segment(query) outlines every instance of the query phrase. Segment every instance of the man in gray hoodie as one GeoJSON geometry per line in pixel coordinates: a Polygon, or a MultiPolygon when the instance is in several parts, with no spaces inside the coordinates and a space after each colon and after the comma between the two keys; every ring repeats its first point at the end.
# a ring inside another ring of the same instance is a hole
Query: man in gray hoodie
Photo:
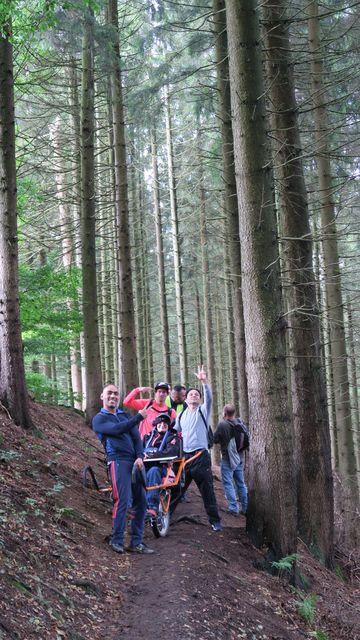
{"type": "Polygon", "coordinates": [[[208,449],[208,437],[212,403],[212,395],[210,387],[207,383],[207,376],[202,365],[195,375],[203,385],[204,401],[201,405],[201,392],[194,387],[187,390],[186,398],[187,408],[177,416],[175,428],[182,433],[184,455],[186,459],[195,458],[185,466],[185,483],[182,493],[185,493],[193,479],[196,483],[201,494],[206,512],[213,530],[218,531],[222,530],[214,489],[210,455],[208,449]]]}

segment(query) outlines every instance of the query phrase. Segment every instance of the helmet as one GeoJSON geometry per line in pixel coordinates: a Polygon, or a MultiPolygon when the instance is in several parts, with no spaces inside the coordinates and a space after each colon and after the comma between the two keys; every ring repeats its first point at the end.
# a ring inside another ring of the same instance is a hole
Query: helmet
{"type": "Polygon", "coordinates": [[[172,422],[170,416],[166,413],[161,413],[163,414],[159,414],[152,422],[152,426],[154,427],[158,425],[158,424],[162,422],[166,423],[169,428],[172,422]]]}

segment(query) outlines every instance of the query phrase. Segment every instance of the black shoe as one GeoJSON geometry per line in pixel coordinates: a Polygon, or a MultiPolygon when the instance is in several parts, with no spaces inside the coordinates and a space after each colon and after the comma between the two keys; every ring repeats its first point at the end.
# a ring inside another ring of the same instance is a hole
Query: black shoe
{"type": "Polygon", "coordinates": [[[110,546],[116,553],[123,554],[124,552],[124,547],[121,545],[115,543],[109,542],[110,546]]]}
{"type": "Polygon", "coordinates": [[[154,550],[150,548],[146,545],[144,543],[140,543],[140,544],[133,546],[128,547],[127,550],[128,551],[132,553],[145,554],[153,554],[154,550]]]}

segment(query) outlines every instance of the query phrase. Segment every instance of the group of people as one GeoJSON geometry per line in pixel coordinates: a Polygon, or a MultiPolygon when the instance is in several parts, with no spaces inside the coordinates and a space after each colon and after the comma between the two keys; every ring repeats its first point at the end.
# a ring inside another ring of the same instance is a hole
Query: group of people
{"type": "MultiPolygon", "coordinates": [[[[124,553],[124,538],[127,515],[131,504],[131,541],[127,551],[135,553],[154,553],[143,541],[146,514],[156,517],[159,500],[159,489],[146,491],[142,482],[132,482],[135,470],[144,477],[148,486],[156,486],[162,483],[162,466],[154,459],[159,456],[179,456],[182,441],[182,455],[189,461],[185,468],[185,483],[182,489],[174,491],[171,502],[172,513],[194,479],[200,491],[208,518],[213,530],[219,533],[222,527],[214,489],[209,448],[210,429],[209,424],[212,406],[212,394],[203,365],[195,374],[202,386],[202,392],[197,388],[186,389],[184,385],[175,385],[171,392],[167,382],[156,383],[154,399],[137,398],[140,393],[152,393],[151,387],[139,387],[132,390],[123,401],[123,406],[138,412],[130,418],[119,406],[119,389],[113,384],[106,385],[101,395],[102,408],[93,420],[93,429],[105,447],[109,476],[112,485],[113,501],[113,526],[110,544],[115,553],[124,553]],[[144,458],[150,462],[145,473],[144,458]]],[[[234,405],[225,405],[222,419],[214,434],[214,442],[219,443],[222,455],[221,471],[225,494],[228,501],[228,512],[237,515],[240,511],[237,499],[237,494],[241,504],[241,512],[246,513],[247,505],[247,490],[244,480],[241,444],[234,405]]]]}

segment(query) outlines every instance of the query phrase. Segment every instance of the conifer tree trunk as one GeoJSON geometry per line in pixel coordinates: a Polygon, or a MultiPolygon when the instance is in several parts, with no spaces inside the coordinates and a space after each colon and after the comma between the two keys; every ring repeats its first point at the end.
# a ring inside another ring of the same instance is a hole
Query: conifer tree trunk
{"type": "Polygon", "coordinates": [[[170,100],[168,89],[166,87],[165,109],[166,131],[168,165],[171,217],[173,253],[174,257],[174,270],[177,328],[178,340],[180,379],[184,385],[188,382],[188,370],[186,340],[183,289],[182,271],[180,255],[180,246],[177,202],[176,183],[173,156],[173,148],[171,126],[170,100]]]}
{"type": "Polygon", "coordinates": [[[84,343],[86,374],[86,418],[89,423],[93,416],[99,409],[102,380],[99,340],[96,261],[95,238],[95,213],[94,172],[94,52],[92,16],[85,18],[82,55],[83,70],[82,81],[81,129],[81,199],[82,283],[83,287],[82,298],[84,333],[84,343]]]}
{"type": "Polygon", "coordinates": [[[3,26],[3,33],[0,37],[0,401],[8,410],[15,423],[25,428],[32,428],[25,378],[20,319],[18,273],[18,246],[16,200],[15,126],[13,71],[13,53],[11,41],[11,21],[3,26]]]}
{"type": "Polygon", "coordinates": [[[329,129],[327,116],[326,99],[323,75],[323,57],[321,43],[317,0],[312,0],[307,7],[309,15],[309,44],[311,56],[311,76],[314,112],[316,156],[319,178],[319,189],[324,264],[326,288],[326,299],[328,309],[332,371],[334,385],[339,471],[356,503],[359,499],[358,485],[356,474],[356,459],[351,417],[351,407],[347,366],[347,360],[343,302],[341,288],[341,279],[337,241],[335,208],[332,196],[333,191],[329,141],[329,129]]]}
{"type": "Polygon", "coordinates": [[[201,266],[203,293],[203,305],[205,336],[206,358],[206,365],[209,381],[211,385],[213,397],[213,415],[218,417],[217,382],[216,375],[214,334],[215,336],[214,323],[211,301],[210,281],[209,258],[208,254],[209,250],[207,229],[206,226],[206,198],[204,180],[204,174],[201,153],[201,143],[200,132],[198,128],[197,133],[197,156],[198,154],[200,200],[199,207],[200,244],[201,254],[201,266]]]}
{"type": "Polygon", "coordinates": [[[154,362],[152,340],[151,310],[150,303],[150,293],[146,265],[144,271],[145,276],[144,295],[145,319],[145,342],[146,364],[146,373],[147,385],[152,386],[154,383],[154,362]]]}
{"type": "Polygon", "coordinates": [[[196,289],[195,297],[196,301],[196,314],[197,336],[197,362],[204,362],[203,344],[202,333],[202,323],[201,319],[202,315],[200,299],[200,295],[197,286],[196,289]]]}
{"type": "Polygon", "coordinates": [[[236,379],[238,386],[240,413],[243,420],[248,423],[249,414],[245,354],[245,343],[243,307],[241,288],[241,253],[240,248],[238,203],[237,199],[234,157],[234,145],[231,118],[231,108],[227,33],[226,26],[225,0],[213,0],[214,28],[216,36],[216,59],[217,81],[219,100],[219,115],[221,127],[223,158],[223,177],[225,193],[225,213],[228,238],[227,249],[229,253],[229,265],[232,288],[232,295],[231,306],[233,314],[235,352],[236,358],[236,379]]]}
{"type": "Polygon", "coordinates": [[[288,303],[288,326],[292,406],[296,445],[295,451],[297,483],[298,529],[301,537],[309,547],[315,550],[327,565],[331,565],[333,556],[333,501],[330,439],[326,406],[326,391],[321,359],[320,334],[320,324],[316,296],[315,279],[312,264],[312,241],[309,220],[307,197],[303,172],[294,85],[290,52],[288,25],[284,19],[287,5],[284,0],[265,0],[263,7],[266,58],[274,149],[275,174],[278,191],[281,231],[283,247],[282,260],[284,271],[283,282],[288,303]]]}
{"type": "MultiPolygon", "coordinates": [[[[73,200],[72,215],[72,225],[74,232],[74,254],[75,258],[74,263],[80,270],[82,265],[81,250],[81,157],[80,140],[81,136],[80,131],[80,110],[78,90],[78,75],[76,67],[76,60],[72,58],[69,71],[69,84],[70,82],[69,92],[70,118],[72,123],[74,177],[73,181],[74,183],[72,193],[73,200]]],[[[83,338],[80,334],[74,342],[74,346],[75,352],[72,356],[72,381],[74,393],[76,393],[75,400],[75,407],[79,409],[85,408],[83,393],[85,378],[85,355],[83,347],[83,338]]],[[[82,291],[78,290],[78,305],[81,306],[82,295],[82,291]]]]}
{"type": "Polygon", "coordinates": [[[142,234],[143,214],[140,204],[140,187],[137,179],[135,167],[136,159],[133,136],[131,146],[130,180],[131,206],[130,210],[131,216],[131,241],[134,248],[132,255],[132,265],[134,280],[136,284],[134,288],[136,339],[137,356],[138,376],[139,386],[146,386],[144,361],[145,355],[145,336],[144,313],[143,299],[144,299],[143,265],[145,250],[142,244],[142,234]]]}
{"type": "Polygon", "coordinates": [[[236,179],[239,208],[239,225],[241,244],[242,289],[244,312],[250,424],[252,437],[250,464],[250,497],[247,527],[250,537],[259,546],[265,544],[276,558],[281,558],[296,551],[296,493],[293,454],[293,436],[289,412],[286,379],[285,351],[278,253],[276,237],[276,219],[273,199],[272,176],[267,166],[264,91],[257,8],[254,0],[226,0],[226,6],[236,179]]]}
{"type": "MultiPolygon", "coordinates": [[[[62,150],[61,133],[61,120],[58,115],[51,130],[51,136],[57,168],[55,178],[59,208],[59,219],[62,250],[62,262],[65,269],[70,269],[74,262],[73,257],[73,251],[71,235],[71,218],[67,198],[66,172],[62,150]]],[[[76,340],[72,339],[70,344],[71,376],[71,396],[74,401],[74,407],[81,410],[82,404],[80,399],[82,391],[81,378],[81,373],[79,365],[80,355],[78,345],[76,340]]],[[[67,300],[67,306],[69,311],[78,308],[77,301],[67,300]]]]}
{"type": "Polygon", "coordinates": [[[125,134],[119,43],[119,34],[117,0],[108,0],[108,16],[111,29],[111,68],[110,77],[114,150],[115,202],[118,230],[118,260],[119,294],[120,346],[120,394],[123,398],[129,391],[137,385],[137,372],[134,310],[131,265],[129,224],[127,170],[125,134]]]}
{"type": "MultiPolygon", "coordinates": [[[[105,382],[116,380],[114,362],[114,350],[113,317],[112,307],[116,305],[116,292],[117,288],[114,284],[114,261],[116,261],[116,234],[115,223],[112,210],[109,211],[108,202],[113,185],[112,176],[112,155],[109,151],[111,144],[111,140],[103,141],[99,131],[97,138],[97,144],[96,155],[98,164],[97,179],[97,187],[99,206],[99,288],[98,293],[100,310],[100,327],[103,377],[105,382]],[[107,171],[98,169],[105,166],[109,166],[107,171]],[[104,141],[107,146],[104,148],[104,141]]],[[[100,120],[100,112],[97,119],[100,120]]]]}
{"type": "Polygon", "coordinates": [[[159,301],[161,332],[161,339],[163,355],[163,368],[165,380],[172,381],[171,372],[170,345],[166,295],[165,274],[163,246],[159,186],[158,168],[157,159],[157,150],[156,131],[153,126],[151,133],[151,148],[153,176],[153,197],[156,239],[156,250],[158,273],[159,301]]]}
{"type": "Polygon", "coordinates": [[[359,403],[357,373],[357,366],[355,348],[353,317],[352,305],[349,296],[347,300],[348,337],[349,351],[349,377],[351,384],[351,399],[353,424],[354,440],[356,456],[358,481],[360,484],[360,426],[359,403]]]}
{"type": "MultiPolygon", "coordinates": [[[[226,325],[227,340],[228,360],[228,372],[230,380],[231,397],[234,404],[238,407],[239,401],[239,391],[237,382],[238,378],[236,368],[236,362],[237,364],[234,330],[234,321],[233,306],[234,302],[233,297],[233,281],[230,274],[230,266],[229,261],[227,224],[225,222],[223,234],[225,239],[224,246],[224,262],[225,268],[224,272],[225,282],[225,303],[226,325]]],[[[248,410],[245,417],[242,417],[243,420],[248,421],[248,410]]],[[[246,394],[246,405],[248,408],[247,395],[247,391],[246,394]]]]}

